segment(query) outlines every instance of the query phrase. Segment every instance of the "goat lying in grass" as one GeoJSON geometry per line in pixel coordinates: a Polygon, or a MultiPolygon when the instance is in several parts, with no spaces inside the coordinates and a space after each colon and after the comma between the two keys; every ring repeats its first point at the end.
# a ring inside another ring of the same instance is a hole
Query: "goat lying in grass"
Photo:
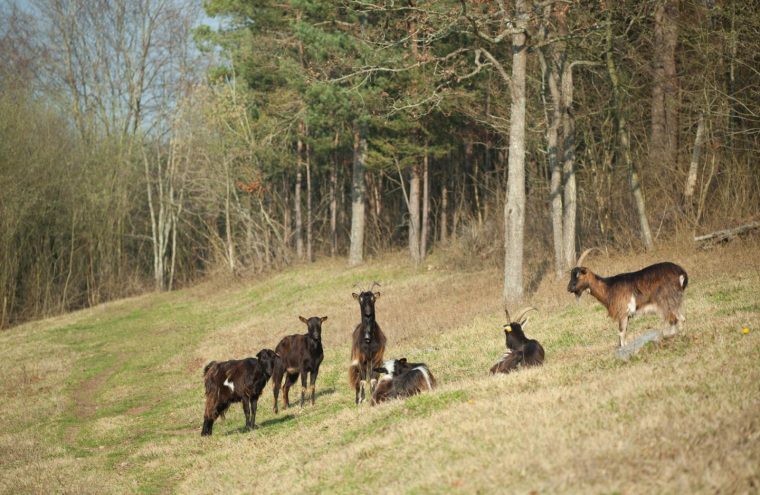
{"type": "Polygon", "coordinates": [[[521,366],[539,366],[543,364],[545,355],[544,349],[537,340],[529,339],[525,336],[523,328],[529,319],[524,315],[535,308],[530,307],[522,310],[515,319],[515,322],[511,320],[508,310],[505,309],[507,321],[503,328],[505,333],[507,351],[502,357],[490,370],[491,374],[502,373],[508,373],[515,370],[521,366]]]}
{"type": "Polygon", "coordinates": [[[224,417],[224,413],[233,402],[242,402],[246,421],[245,425],[246,431],[255,428],[255,419],[258,399],[279,360],[279,356],[273,351],[269,349],[263,349],[253,358],[220,362],[212,361],[204,369],[204,375],[206,400],[202,436],[211,435],[214,421],[220,416],[224,417]]]}
{"type": "Polygon", "coordinates": [[[685,270],[678,265],[670,262],[663,262],[648,266],[635,272],[623,273],[608,277],[598,276],[586,267],[580,266],[586,256],[594,247],[583,252],[572,270],[567,290],[575,295],[578,300],[586,290],[608,309],[608,315],[619,323],[619,344],[621,348],[625,345],[628,320],[636,314],[659,313],[670,325],[671,333],[675,334],[685,319],[681,311],[684,290],[688,284],[688,276],[685,270]]]}
{"type": "Polygon", "coordinates": [[[300,373],[301,379],[301,395],[300,406],[303,407],[307,390],[307,374],[311,374],[309,388],[312,406],[315,402],[315,383],[319,372],[319,368],[324,356],[321,338],[321,324],[327,320],[327,316],[306,318],[299,316],[300,320],[307,325],[307,333],[287,336],[282,339],[275,349],[281,359],[275,368],[273,376],[274,412],[278,413],[278,394],[283,375],[286,375],[285,382],[282,386],[284,408],[289,407],[289,389],[296,381],[300,373]]]}
{"type": "Polygon", "coordinates": [[[405,357],[397,360],[390,360],[385,362],[382,367],[374,368],[375,372],[385,374],[378,383],[372,396],[371,406],[396,397],[408,397],[436,387],[436,380],[425,363],[408,363],[405,357]]]}

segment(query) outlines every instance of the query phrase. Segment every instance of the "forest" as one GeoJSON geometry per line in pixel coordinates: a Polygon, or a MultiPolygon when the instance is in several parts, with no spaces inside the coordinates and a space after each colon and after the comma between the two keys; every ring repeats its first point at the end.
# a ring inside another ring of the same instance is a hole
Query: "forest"
{"type": "Polygon", "coordinates": [[[411,265],[423,266],[434,251],[447,266],[465,269],[487,266],[503,271],[502,298],[509,302],[521,300],[546,276],[564,276],[584,248],[599,247],[626,252],[642,252],[664,243],[693,245],[694,236],[758,220],[760,211],[760,10],[754,1],[706,0],[587,1],[583,0],[249,0],[12,0],[0,6],[0,298],[0,328],[148,291],[170,291],[210,277],[259,277],[290,265],[334,256],[353,266],[392,250],[406,252],[411,265]]]}

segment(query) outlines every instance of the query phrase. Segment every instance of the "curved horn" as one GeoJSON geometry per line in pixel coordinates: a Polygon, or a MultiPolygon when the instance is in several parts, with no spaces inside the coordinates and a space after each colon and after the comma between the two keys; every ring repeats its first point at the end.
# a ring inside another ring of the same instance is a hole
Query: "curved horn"
{"type": "Polygon", "coordinates": [[[537,308],[533,307],[528,307],[521,309],[514,321],[519,323],[522,324],[522,320],[525,315],[526,314],[531,311],[538,311],[537,308]]]}
{"type": "Polygon", "coordinates": [[[373,281],[372,286],[369,288],[368,292],[371,292],[374,288],[376,286],[381,287],[381,283],[380,285],[377,281],[373,281]]]}
{"type": "Polygon", "coordinates": [[[509,311],[508,310],[505,304],[504,308],[506,316],[506,319],[507,323],[511,323],[512,321],[510,317],[509,311]]]}
{"type": "Polygon", "coordinates": [[[576,267],[581,266],[581,264],[587,255],[592,251],[597,250],[601,251],[599,248],[595,247],[591,248],[589,248],[584,251],[583,252],[578,259],[576,263],[576,267]]]}

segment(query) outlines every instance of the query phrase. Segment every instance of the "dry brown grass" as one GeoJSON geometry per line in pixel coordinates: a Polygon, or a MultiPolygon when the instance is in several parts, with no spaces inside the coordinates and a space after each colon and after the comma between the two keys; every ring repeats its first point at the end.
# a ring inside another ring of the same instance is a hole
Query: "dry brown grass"
{"type": "MultiPolygon", "coordinates": [[[[496,378],[486,372],[503,350],[500,274],[495,271],[446,272],[434,257],[423,271],[404,268],[405,259],[393,255],[359,269],[347,269],[338,261],[291,269],[262,281],[222,286],[209,284],[171,294],[150,295],[14,329],[1,334],[0,405],[0,492],[37,492],[108,493],[157,492],[203,493],[222,492],[439,493],[443,492],[746,493],[760,488],[760,246],[740,243],[708,252],[666,246],[648,255],[596,255],[586,264],[604,274],[629,270],[666,258],[682,263],[691,276],[686,298],[687,332],[624,363],[615,360],[616,327],[597,302],[585,297],[578,304],[565,290],[566,280],[544,279],[528,302],[540,309],[526,329],[547,348],[546,366],[496,378]],[[329,315],[322,332],[327,355],[317,384],[317,405],[272,415],[270,387],[260,402],[257,431],[242,434],[242,412],[235,406],[211,439],[199,437],[203,401],[200,370],[207,360],[239,357],[276,344],[281,336],[305,330],[297,315],[329,315]],[[389,338],[387,356],[427,361],[442,386],[435,392],[373,408],[355,406],[346,379],[350,334],[358,319],[358,308],[349,295],[354,281],[381,281],[378,320],[389,338]]],[[[629,331],[636,335],[662,322],[651,318],[633,321],[629,331]]]]}

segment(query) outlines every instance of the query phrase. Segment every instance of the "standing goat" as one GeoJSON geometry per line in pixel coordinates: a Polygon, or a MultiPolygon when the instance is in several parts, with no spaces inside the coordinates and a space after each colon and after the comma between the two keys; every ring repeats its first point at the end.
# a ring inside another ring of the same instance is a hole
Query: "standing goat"
{"type": "Polygon", "coordinates": [[[408,397],[436,387],[436,380],[425,363],[408,363],[405,357],[400,359],[386,361],[382,367],[375,368],[374,372],[385,373],[378,383],[372,395],[371,406],[396,397],[408,397]]]}
{"type": "Polygon", "coordinates": [[[275,350],[281,359],[275,368],[273,376],[274,412],[278,413],[278,395],[283,375],[288,374],[282,387],[284,408],[289,408],[289,389],[296,381],[300,373],[302,386],[300,406],[303,407],[306,393],[310,393],[312,406],[315,402],[315,384],[324,354],[321,339],[321,324],[327,320],[327,316],[306,318],[299,316],[300,320],[307,325],[307,333],[303,335],[292,335],[284,337],[277,346],[275,350]],[[310,372],[310,383],[307,391],[307,376],[310,372]]]}
{"type": "Polygon", "coordinates": [[[355,404],[365,401],[365,389],[369,381],[371,395],[374,378],[378,375],[372,370],[381,365],[386,343],[386,338],[375,320],[375,300],[380,297],[380,292],[371,292],[378,283],[374,282],[369,290],[351,294],[359,303],[361,311],[361,322],[355,329],[352,336],[351,363],[349,369],[349,383],[355,390],[355,404]]]}
{"type": "Polygon", "coordinates": [[[544,349],[537,340],[529,339],[525,336],[523,329],[529,319],[525,315],[530,311],[536,311],[536,308],[529,307],[520,311],[513,321],[507,309],[505,309],[507,323],[503,327],[505,334],[507,351],[502,357],[490,370],[491,374],[502,373],[508,373],[515,370],[521,366],[539,366],[543,364],[545,356],[544,349]]]}
{"type": "Polygon", "coordinates": [[[246,431],[255,428],[255,421],[258,399],[279,360],[279,356],[270,349],[263,349],[253,358],[220,362],[212,361],[204,369],[205,393],[206,399],[203,428],[201,434],[203,436],[211,435],[214,421],[220,416],[224,417],[226,411],[233,402],[242,402],[246,421],[245,425],[246,431]]]}
{"type": "Polygon", "coordinates": [[[635,272],[623,273],[608,277],[600,277],[581,264],[592,248],[583,252],[571,273],[567,290],[575,294],[578,299],[586,290],[607,308],[609,316],[619,322],[619,344],[622,348],[625,344],[628,321],[633,315],[657,312],[671,325],[671,332],[675,333],[685,319],[681,311],[681,305],[684,291],[688,284],[688,276],[685,270],[677,264],[666,262],[654,264],[635,272]]]}

